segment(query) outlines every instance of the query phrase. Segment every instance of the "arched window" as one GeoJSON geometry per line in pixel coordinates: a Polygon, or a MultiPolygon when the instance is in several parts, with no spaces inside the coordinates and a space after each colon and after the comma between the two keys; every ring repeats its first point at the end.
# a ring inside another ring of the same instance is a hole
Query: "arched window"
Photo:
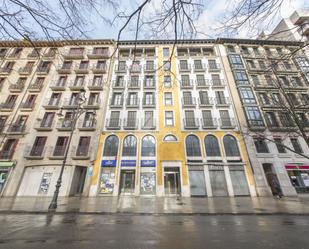
{"type": "Polygon", "coordinates": [[[219,157],[221,156],[220,149],[217,138],[215,136],[211,135],[207,135],[205,138],[205,143],[206,155],[210,157],[219,157]]]}
{"type": "Polygon", "coordinates": [[[142,148],[141,155],[147,157],[151,157],[156,155],[156,145],[155,140],[153,136],[147,135],[142,140],[142,148]]]}
{"type": "Polygon", "coordinates": [[[122,156],[136,156],[137,150],[137,142],[136,138],[132,135],[129,135],[124,139],[123,146],[122,156]]]}
{"type": "Polygon", "coordinates": [[[224,135],[223,142],[226,156],[231,157],[238,157],[240,156],[240,152],[238,146],[237,141],[234,136],[230,135],[226,135],[225,137],[224,135]]]}
{"type": "Polygon", "coordinates": [[[199,140],[196,136],[192,135],[188,135],[186,139],[186,152],[188,157],[201,157],[201,152],[199,140]]]}
{"type": "Polygon", "coordinates": [[[163,140],[163,141],[168,142],[173,142],[177,141],[177,137],[173,135],[169,134],[170,135],[166,135],[163,140]]]}
{"type": "Polygon", "coordinates": [[[106,138],[104,147],[103,156],[113,156],[113,157],[117,156],[118,152],[118,150],[119,140],[117,136],[113,135],[110,136],[106,138]]]}

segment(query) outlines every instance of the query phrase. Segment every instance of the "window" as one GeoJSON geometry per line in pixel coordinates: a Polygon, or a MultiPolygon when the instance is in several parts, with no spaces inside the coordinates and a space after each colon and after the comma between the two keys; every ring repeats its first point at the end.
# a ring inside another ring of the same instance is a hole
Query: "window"
{"type": "Polygon", "coordinates": [[[52,106],[56,106],[58,105],[60,101],[61,93],[52,93],[51,97],[49,101],[49,104],[48,105],[52,106]]]}
{"type": "Polygon", "coordinates": [[[251,75],[251,78],[254,85],[256,86],[260,85],[259,76],[257,75],[251,75]]]}
{"type": "Polygon", "coordinates": [[[274,105],[279,106],[283,104],[282,98],[281,97],[279,93],[272,93],[272,101],[274,105]]]}
{"type": "Polygon", "coordinates": [[[279,115],[280,121],[283,127],[294,127],[295,125],[295,124],[291,116],[288,112],[282,112],[284,111],[280,112],[279,111],[279,115]]]}
{"type": "Polygon", "coordinates": [[[45,145],[47,138],[48,137],[36,137],[35,141],[34,142],[33,146],[30,153],[31,156],[42,156],[42,155],[45,145]]]}
{"type": "Polygon", "coordinates": [[[263,120],[261,116],[261,114],[258,107],[245,107],[246,116],[249,124],[251,126],[264,126],[264,124],[263,120]]]}
{"type": "Polygon", "coordinates": [[[86,128],[94,128],[96,124],[95,114],[92,112],[86,112],[85,115],[83,122],[83,127],[86,128]]]}
{"type": "Polygon", "coordinates": [[[194,68],[199,70],[202,69],[203,69],[203,65],[201,60],[194,60],[194,68]]]}
{"type": "Polygon", "coordinates": [[[16,139],[7,139],[2,147],[2,150],[0,152],[0,159],[12,159],[13,155],[14,155],[15,149],[17,145],[18,140],[16,139]]]}
{"type": "Polygon", "coordinates": [[[91,105],[96,105],[100,103],[100,97],[99,93],[97,93],[91,92],[89,95],[88,99],[88,103],[86,104],[91,105]]]}
{"type": "Polygon", "coordinates": [[[166,57],[170,56],[169,48],[163,48],[163,56],[166,57]]]}
{"type": "Polygon", "coordinates": [[[82,136],[84,137],[80,137],[76,153],[76,156],[87,156],[88,154],[89,146],[91,138],[90,136],[82,136]]]}
{"type": "Polygon", "coordinates": [[[290,140],[294,149],[295,152],[298,153],[303,153],[303,151],[299,142],[297,138],[290,138],[290,140]]]}
{"type": "MultiPolygon", "coordinates": [[[[134,106],[138,105],[138,93],[134,93],[130,92],[132,93],[128,93],[127,105],[130,106],[134,106]]],[[[118,103],[117,105],[119,105],[118,103]]]]}
{"type": "Polygon", "coordinates": [[[143,104],[147,106],[150,106],[155,105],[155,96],[153,92],[147,92],[145,93],[144,94],[144,102],[143,104]]]}
{"type": "Polygon", "coordinates": [[[205,105],[210,104],[210,100],[208,96],[208,92],[206,91],[201,91],[200,90],[199,95],[200,104],[205,105]]]}
{"type": "Polygon", "coordinates": [[[226,97],[225,99],[224,92],[222,91],[217,91],[215,92],[216,100],[217,104],[227,104],[226,97]]]}
{"type": "Polygon", "coordinates": [[[120,112],[118,111],[112,111],[111,114],[109,123],[109,127],[118,127],[120,124],[119,125],[120,121],[120,112]]]}
{"type": "Polygon", "coordinates": [[[279,81],[281,85],[286,86],[290,86],[290,83],[287,77],[285,76],[279,76],[278,79],[279,77],[279,81]]]}
{"type": "Polygon", "coordinates": [[[166,71],[170,71],[171,67],[171,62],[167,60],[164,60],[163,63],[163,70],[166,71]]]}
{"type": "Polygon", "coordinates": [[[238,146],[237,141],[234,137],[230,135],[226,135],[225,137],[224,135],[223,142],[226,156],[229,157],[240,157],[240,152],[238,146]]]}
{"type": "Polygon", "coordinates": [[[236,54],[231,54],[233,55],[229,55],[229,60],[232,65],[233,68],[244,68],[242,61],[240,57],[240,55],[236,54]]]}
{"type": "Polygon", "coordinates": [[[144,128],[153,128],[154,126],[154,122],[153,111],[145,111],[145,117],[144,124],[144,128]]]}
{"type": "Polygon", "coordinates": [[[192,94],[191,92],[183,92],[183,104],[186,105],[193,105],[193,101],[192,94]]]}
{"type": "Polygon", "coordinates": [[[265,112],[265,117],[267,125],[271,128],[272,127],[277,127],[279,126],[276,118],[275,113],[271,112],[265,112]]]}
{"type": "Polygon", "coordinates": [[[87,69],[89,64],[89,61],[81,61],[79,67],[79,69],[87,69]]]}
{"type": "Polygon", "coordinates": [[[172,86],[171,83],[171,76],[164,76],[164,87],[171,87],[172,86]]]}
{"type": "Polygon", "coordinates": [[[181,85],[184,86],[190,86],[190,76],[188,75],[181,75],[181,85]]]}
{"type": "Polygon", "coordinates": [[[205,143],[206,155],[209,157],[220,157],[221,155],[220,149],[217,138],[215,136],[211,135],[207,135],[205,138],[205,143]]]}
{"type": "Polygon", "coordinates": [[[171,111],[165,111],[165,125],[168,126],[174,126],[173,112],[171,111]]]}
{"type": "Polygon", "coordinates": [[[113,135],[110,136],[106,138],[103,152],[103,156],[106,157],[117,157],[118,152],[119,140],[117,136],[113,135]]]}
{"type": "Polygon", "coordinates": [[[180,70],[188,70],[189,68],[188,61],[186,60],[180,60],[179,67],[180,65],[180,70]]]}
{"type": "Polygon", "coordinates": [[[255,138],[254,141],[254,142],[256,149],[257,153],[269,153],[268,147],[264,139],[259,138],[255,138]]]}
{"type": "Polygon", "coordinates": [[[62,69],[70,69],[72,65],[72,61],[64,61],[62,67],[62,69]]]}
{"type": "Polygon", "coordinates": [[[154,70],[154,61],[150,60],[152,61],[148,60],[146,62],[146,70],[154,70]]]}
{"type": "Polygon", "coordinates": [[[147,135],[142,139],[142,143],[141,156],[146,157],[154,157],[156,154],[156,145],[155,140],[153,136],[147,135]]]}
{"type": "Polygon", "coordinates": [[[155,83],[154,76],[152,75],[145,75],[144,86],[145,87],[155,87],[155,83]]]}
{"type": "Polygon", "coordinates": [[[301,94],[304,105],[309,105],[309,95],[307,94],[301,94]]]}
{"type": "Polygon", "coordinates": [[[239,88],[240,96],[243,103],[250,104],[254,104],[256,103],[255,98],[251,89],[252,88],[239,88]]]}
{"type": "Polygon", "coordinates": [[[113,105],[117,106],[121,106],[123,103],[123,99],[122,95],[123,97],[122,93],[113,93],[112,104],[113,105]]]}
{"type": "Polygon", "coordinates": [[[233,53],[237,52],[236,51],[234,46],[230,45],[227,46],[228,52],[233,53]]]}
{"type": "Polygon", "coordinates": [[[137,120],[136,118],[137,112],[135,111],[128,111],[127,121],[125,125],[128,127],[135,128],[137,124],[137,120]]]}
{"type": "Polygon", "coordinates": [[[185,141],[186,147],[186,153],[188,157],[202,157],[201,152],[199,139],[195,136],[194,135],[190,135],[186,137],[186,143],[185,141]]]}
{"type": "Polygon", "coordinates": [[[265,105],[270,105],[270,102],[267,94],[265,93],[259,93],[259,97],[262,104],[265,105]]]}
{"type": "Polygon", "coordinates": [[[204,74],[198,74],[197,76],[196,74],[197,85],[200,86],[205,86],[206,84],[206,82],[204,74]]]}
{"type": "Polygon", "coordinates": [[[202,114],[203,124],[204,127],[213,127],[214,125],[214,119],[213,121],[211,110],[202,110],[202,114]]]}
{"type": "Polygon", "coordinates": [[[273,76],[267,75],[263,76],[265,77],[265,82],[266,80],[267,85],[272,86],[274,85],[274,81],[272,77],[273,76]]]}
{"type": "Polygon", "coordinates": [[[299,104],[299,102],[297,97],[296,94],[292,93],[287,93],[287,95],[289,99],[292,103],[294,106],[300,105],[299,104]]]}
{"type": "Polygon", "coordinates": [[[222,127],[231,127],[232,125],[231,119],[229,113],[229,111],[227,110],[221,110],[219,111],[221,122],[222,127]]]}
{"type": "Polygon", "coordinates": [[[185,113],[185,126],[188,127],[196,127],[198,125],[196,121],[194,111],[192,110],[193,111],[186,110],[185,113]]]}
{"type": "Polygon", "coordinates": [[[248,85],[249,84],[248,77],[245,71],[234,71],[234,77],[237,85],[241,85],[244,84],[248,85]]]}
{"type": "Polygon", "coordinates": [[[8,117],[9,116],[2,116],[1,114],[0,119],[0,135],[4,129],[6,121],[8,117]]]}
{"type": "Polygon", "coordinates": [[[137,152],[137,141],[135,137],[131,135],[130,135],[126,137],[125,138],[123,143],[123,147],[122,156],[136,156],[137,152]]]}
{"type": "Polygon", "coordinates": [[[177,141],[177,137],[173,135],[166,135],[163,140],[163,141],[168,142],[176,142],[177,141]]]}
{"type": "Polygon", "coordinates": [[[54,151],[53,156],[64,156],[68,141],[69,137],[65,136],[66,137],[58,137],[54,151]]]}
{"type": "Polygon", "coordinates": [[[276,145],[277,149],[279,153],[286,153],[286,150],[282,143],[282,142],[281,138],[274,138],[274,141],[276,145]]]}
{"type": "Polygon", "coordinates": [[[119,71],[123,71],[126,70],[126,61],[119,61],[117,70],[119,71]]]}
{"type": "Polygon", "coordinates": [[[170,92],[165,92],[164,95],[164,102],[166,106],[170,106],[173,105],[172,93],[170,92]]]}

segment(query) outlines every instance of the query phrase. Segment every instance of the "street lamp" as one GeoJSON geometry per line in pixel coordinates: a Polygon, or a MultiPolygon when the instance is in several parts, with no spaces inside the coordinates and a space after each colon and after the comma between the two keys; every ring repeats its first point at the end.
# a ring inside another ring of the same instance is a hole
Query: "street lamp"
{"type": "MultiPolygon", "coordinates": [[[[67,159],[69,149],[74,131],[75,131],[77,121],[81,115],[87,111],[87,109],[84,109],[82,106],[87,100],[85,96],[85,90],[82,89],[79,93],[73,104],[77,106],[73,110],[72,116],[70,118],[71,129],[69,139],[66,148],[63,161],[61,167],[60,174],[57,181],[56,186],[53,197],[48,209],[51,212],[56,210],[60,187],[61,187],[63,173],[67,159]]],[[[65,108],[61,107],[59,114],[58,112],[58,117],[61,118],[63,117],[63,113],[62,113],[65,108]]],[[[95,110],[92,115],[96,115],[95,110]]]]}

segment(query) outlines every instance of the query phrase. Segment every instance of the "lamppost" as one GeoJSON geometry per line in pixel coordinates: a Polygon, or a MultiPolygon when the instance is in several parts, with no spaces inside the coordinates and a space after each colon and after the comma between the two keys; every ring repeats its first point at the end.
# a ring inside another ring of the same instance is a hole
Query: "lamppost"
{"type": "MultiPolygon", "coordinates": [[[[77,106],[73,109],[72,117],[71,115],[70,120],[71,127],[70,134],[66,148],[63,161],[61,167],[60,174],[57,181],[56,186],[53,197],[48,209],[51,212],[56,210],[60,187],[61,187],[62,179],[63,174],[71,142],[73,134],[75,130],[77,121],[81,115],[87,111],[87,109],[85,109],[81,106],[88,100],[85,96],[85,90],[82,89],[78,94],[73,104],[77,106]]],[[[64,117],[62,111],[67,109],[61,107],[60,112],[56,115],[60,118],[64,117]]],[[[96,114],[94,110],[93,112],[93,116],[97,115],[96,114]]]]}

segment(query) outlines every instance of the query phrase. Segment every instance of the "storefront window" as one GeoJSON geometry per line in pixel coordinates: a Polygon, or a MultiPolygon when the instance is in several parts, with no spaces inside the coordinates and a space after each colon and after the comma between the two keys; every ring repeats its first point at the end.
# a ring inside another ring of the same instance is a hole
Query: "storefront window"
{"type": "Polygon", "coordinates": [[[111,136],[109,136],[105,141],[104,149],[103,154],[103,156],[117,156],[118,151],[118,147],[119,141],[117,137],[113,135],[111,136]]]}
{"type": "Polygon", "coordinates": [[[137,148],[137,142],[135,137],[131,135],[128,135],[124,140],[123,145],[123,149],[122,156],[136,156],[137,148]]]}
{"type": "Polygon", "coordinates": [[[236,137],[234,137],[230,135],[226,135],[223,139],[224,147],[226,156],[231,157],[239,157],[240,155],[240,153],[237,142],[235,138],[236,137]]]}
{"type": "Polygon", "coordinates": [[[206,155],[210,157],[220,157],[221,155],[220,149],[217,138],[215,136],[211,135],[207,135],[205,138],[205,141],[206,155]]]}
{"type": "Polygon", "coordinates": [[[142,140],[142,151],[141,153],[143,157],[154,157],[156,153],[156,145],[154,137],[147,135],[142,140]]]}
{"type": "Polygon", "coordinates": [[[199,139],[195,136],[193,135],[189,135],[186,139],[186,148],[187,156],[190,157],[201,157],[201,152],[199,139]]]}
{"type": "Polygon", "coordinates": [[[102,169],[99,186],[99,193],[102,194],[112,194],[113,192],[115,180],[115,174],[114,170],[104,169],[102,169]]]}
{"type": "Polygon", "coordinates": [[[141,175],[141,194],[150,194],[152,195],[156,193],[156,180],[155,173],[153,172],[142,172],[141,175]]]}

